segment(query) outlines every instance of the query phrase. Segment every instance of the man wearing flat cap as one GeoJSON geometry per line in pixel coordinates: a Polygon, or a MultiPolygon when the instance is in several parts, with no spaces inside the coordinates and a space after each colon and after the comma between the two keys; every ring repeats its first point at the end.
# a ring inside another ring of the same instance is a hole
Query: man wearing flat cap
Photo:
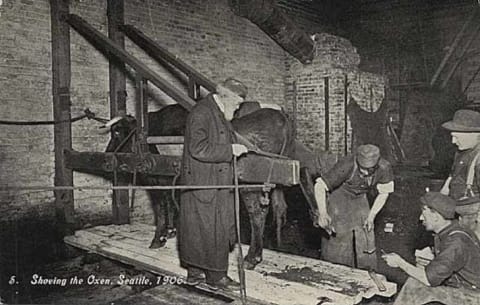
{"type": "Polygon", "coordinates": [[[480,304],[480,242],[474,233],[455,222],[456,201],[450,197],[437,192],[429,192],[420,198],[422,205],[422,212],[420,218],[427,231],[434,231],[434,258],[425,266],[416,266],[411,264],[396,253],[385,254],[381,256],[389,266],[402,269],[409,276],[393,305],[419,305],[434,302],[439,302],[446,305],[469,304],[473,305],[480,304]]]}
{"type": "Polygon", "coordinates": [[[316,179],[315,188],[315,197],[318,207],[318,225],[326,230],[330,234],[322,237],[321,256],[323,260],[364,269],[375,268],[377,264],[375,250],[374,221],[377,214],[383,207],[390,193],[394,191],[393,173],[390,163],[381,157],[379,148],[370,144],[358,146],[354,155],[347,156],[340,160],[326,173],[316,179]],[[367,192],[372,188],[376,188],[378,192],[371,209],[367,197],[367,192]]]}
{"type": "Polygon", "coordinates": [[[461,223],[465,223],[471,230],[476,230],[476,217],[478,214],[478,208],[475,213],[470,213],[478,205],[473,205],[473,201],[469,198],[480,195],[480,113],[472,110],[463,109],[455,112],[453,120],[447,122],[441,125],[450,132],[452,137],[452,143],[456,144],[458,148],[451,171],[442,188],[440,193],[445,194],[458,201],[457,204],[463,206],[459,211],[469,211],[468,216],[464,213],[465,217],[462,218],[461,223]],[[475,217],[475,222],[472,221],[475,217]]]}
{"type": "MultiPolygon", "coordinates": [[[[204,281],[213,289],[238,289],[240,284],[227,276],[229,249],[235,242],[235,231],[234,202],[233,191],[226,189],[192,189],[182,191],[180,198],[179,229],[179,252],[181,264],[187,268],[187,284],[194,285],[204,281]]],[[[245,145],[237,144],[234,132],[230,122],[236,109],[247,93],[247,88],[239,81],[230,77],[217,87],[216,93],[208,95],[197,103],[187,117],[181,176],[186,185],[229,185],[233,183],[233,171],[231,163],[234,157],[247,152],[245,145]]]]}

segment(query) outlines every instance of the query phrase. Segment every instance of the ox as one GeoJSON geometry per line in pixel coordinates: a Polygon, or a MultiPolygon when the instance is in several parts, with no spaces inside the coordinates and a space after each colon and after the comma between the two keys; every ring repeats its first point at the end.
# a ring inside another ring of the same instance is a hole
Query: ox
{"type": "MultiPolygon", "coordinates": [[[[260,108],[260,104],[253,102],[244,102],[236,112],[232,124],[236,132],[241,135],[263,151],[288,156],[299,161],[303,169],[301,174],[315,176],[321,174],[324,154],[315,155],[300,143],[294,140],[291,123],[282,111],[266,108],[260,108]]],[[[248,213],[251,226],[251,239],[249,251],[245,258],[245,265],[247,269],[252,269],[262,261],[263,239],[266,218],[268,211],[268,199],[260,189],[242,189],[240,193],[241,199],[248,213]]],[[[150,248],[161,248],[169,238],[175,235],[174,219],[172,210],[174,198],[169,191],[160,191],[150,190],[148,192],[154,209],[156,229],[150,248]]],[[[188,113],[181,105],[176,104],[167,106],[156,112],[149,112],[148,116],[149,136],[183,136],[188,113]]],[[[132,152],[132,140],[124,141],[136,126],[136,121],[132,116],[128,116],[111,126],[112,136],[106,151],[132,152]],[[120,149],[117,147],[124,142],[120,149]]],[[[280,242],[280,230],[286,215],[286,204],[283,192],[280,188],[275,188],[271,193],[270,199],[277,230],[277,242],[280,242]]],[[[172,185],[174,178],[168,177],[139,175],[138,183],[144,185],[172,185]]],[[[307,189],[307,200],[312,208],[312,185],[307,189]]],[[[155,145],[149,145],[149,152],[154,153],[159,153],[155,145]]],[[[312,181],[308,178],[301,181],[312,181]]]]}

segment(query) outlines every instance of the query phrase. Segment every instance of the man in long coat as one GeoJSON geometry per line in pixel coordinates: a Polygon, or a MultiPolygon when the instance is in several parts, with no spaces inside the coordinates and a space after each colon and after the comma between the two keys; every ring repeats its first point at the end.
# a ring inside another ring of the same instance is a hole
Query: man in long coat
{"type": "MultiPolygon", "coordinates": [[[[202,281],[205,275],[206,283],[212,288],[238,288],[239,284],[227,276],[228,260],[229,251],[235,240],[234,194],[232,189],[197,189],[182,192],[179,222],[179,249],[181,262],[188,270],[187,283],[194,285],[202,281]]],[[[236,109],[246,95],[247,89],[242,83],[237,80],[230,78],[217,88],[216,94],[210,94],[195,105],[187,118],[183,156],[182,177],[186,185],[233,185],[233,179],[232,160],[234,155],[238,156],[248,151],[246,147],[240,144],[235,144],[235,137],[230,122],[236,109]]]]}

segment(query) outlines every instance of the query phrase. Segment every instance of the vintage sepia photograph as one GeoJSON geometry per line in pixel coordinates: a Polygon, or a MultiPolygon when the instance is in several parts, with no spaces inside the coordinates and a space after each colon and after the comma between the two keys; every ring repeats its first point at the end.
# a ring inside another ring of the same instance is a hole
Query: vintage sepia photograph
{"type": "Polygon", "coordinates": [[[480,0],[0,0],[0,304],[85,305],[222,305],[480,305],[480,0]]]}

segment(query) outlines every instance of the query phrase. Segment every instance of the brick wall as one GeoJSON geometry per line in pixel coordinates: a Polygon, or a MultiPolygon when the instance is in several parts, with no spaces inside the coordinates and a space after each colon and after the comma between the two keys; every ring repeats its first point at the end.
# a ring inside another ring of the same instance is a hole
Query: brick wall
{"type": "MultiPolygon", "coordinates": [[[[217,82],[233,75],[246,83],[250,90],[249,99],[265,102],[284,104],[286,63],[293,61],[288,55],[258,28],[246,20],[235,16],[229,8],[226,0],[167,0],[163,1],[143,0],[125,1],[126,23],[132,24],[198,70],[217,82]]],[[[0,9],[0,103],[0,119],[11,120],[52,120],[51,73],[51,46],[49,1],[45,0],[3,0],[0,9]]],[[[53,131],[52,126],[42,127],[1,126],[0,141],[0,184],[13,186],[52,185],[54,176],[53,131]]],[[[109,117],[108,61],[77,33],[71,29],[72,81],[71,85],[72,115],[78,115],[87,107],[102,117],[109,117]]],[[[0,193],[0,221],[37,216],[53,216],[53,191],[17,192],[0,193]]],[[[76,214],[80,224],[101,221],[108,221],[110,213],[111,191],[75,191],[76,214]]],[[[81,121],[73,124],[73,148],[82,151],[104,151],[109,136],[96,134],[98,123],[90,121],[81,121]]],[[[107,33],[106,1],[90,0],[71,0],[70,11],[79,15],[103,33],[107,33]]],[[[136,199],[136,208],[133,214],[134,220],[152,221],[152,214],[145,194],[140,193],[136,199]]],[[[176,84],[170,75],[152,61],[127,39],[126,49],[145,62],[148,66],[176,84]]],[[[295,20],[313,31],[322,27],[312,22],[312,14],[304,14],[297,2],[292,10],[295,20]]],[[[111,185],[108,181],[90,175],[75,173],[74,177],[75,185],[111,185]]],[[[151,88],[150,108],[154,110],[171,101],[155,88],[151,88]]],[[[128,80],[128,112],[134,114],[134,83],[128,80]]],[[[282,7],[289,13],[288,4],[283,3],[282,7]]]]}
{"type": "MultiPolygon", "coordinates": [[[[49,4],[45,1],[3,1],[1,8],[0,27],[0,96],[1,119],[16,120],[47,120],[52,119],[50,40],[50,17],[49,4]]],[[[0,135],[0,185],[12,185],[53,184],[53,128],[40,126],[24,127],[2,125],[0,135]]],[[[53,196],[51,192],[43,191],[27,192],[20,192],[0,193],[0,214],[2,219],[9,219],[14,217],[32,214],[34,216],[52,213],[53,196]]]]}
{"type": "Polygon", "coordinates": [[[385,96],[384,89],[385,81],[382,76],[360,71],[358,67],[360,62],[360,58],[355,49],[347,39],[327,34],[317,34],[316,39],[316,51],[315,57],[311,65],[304,65],[292,60],[288,66],[290,72],[286,78],[286,96],[285,105],[287,110],[296,121],[297,131],[297,138],[314,150],[327,150],[339,154],[352,151],[352,132],[349,119],[345,112],[345,79],[348,83],[347,95],[348,103],[353,97],[363,109],[370,112],[378,109],[385,96]],[[329,106],[327,110],[326,105],[325,79],[328,79],[328,96],[329,106]],[[329,131],[325,130],[325,118],[328,110],[329,120],[329,131]],[[345,133],[345,117],[347,121],[347,130],[345,133]],[[329,138],[326,142],[327,133],[329,138]]]}

